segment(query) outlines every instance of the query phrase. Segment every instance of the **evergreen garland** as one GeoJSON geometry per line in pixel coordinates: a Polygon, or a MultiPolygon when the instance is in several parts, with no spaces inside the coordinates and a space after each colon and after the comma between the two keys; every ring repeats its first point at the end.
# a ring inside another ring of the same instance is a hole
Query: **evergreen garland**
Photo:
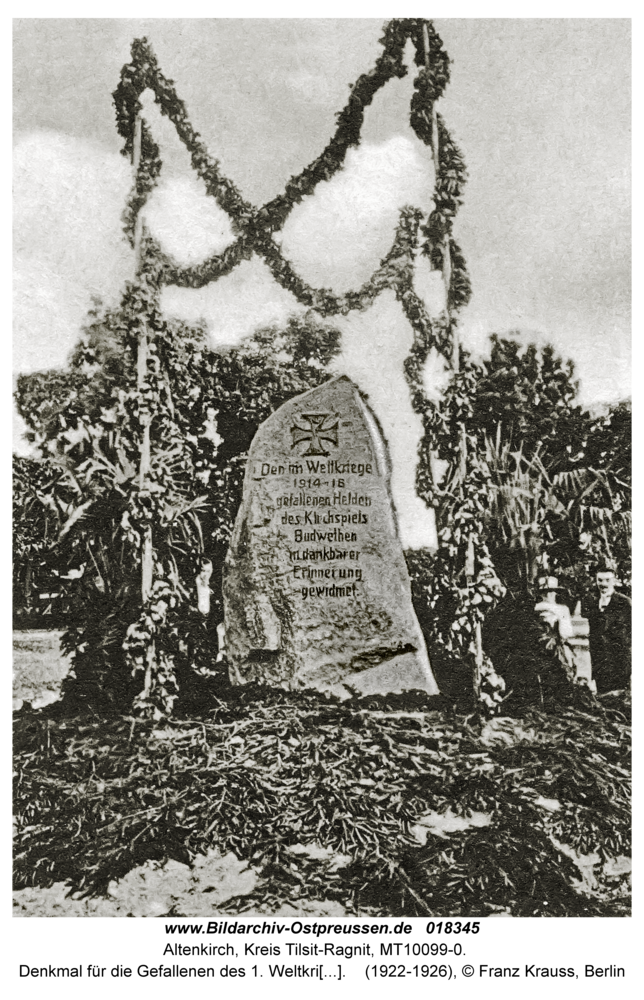
{"type": "MultiPolygon", "coordinates": [[[[366,106],[389,80],[408,74],[402,58],[407,38],[412,40],[419,72],[415,80],[409,121],[418,138],[429,146],[432,141],[432,107],[449,82],[449,59],[431,22],[420,19],[393,19],[386,24],[380,43],[384,47],[372,70],[360,76],[352,87],[347,104],[338,115],[336,130],[323,152],[299,174],[288,181],[282,194],[258,209],[245,200],[233,183],[224,175],[189,122],[186,107],[176,94],[174,83],[163,75],[146,38],[132,42],[131,61],[123,67],[120,82],[113,95],[117,114],[117,128],[124,141],[122,153],[131,158],[136,117],[141,111],[140,94],[149,87],[162,113],[169,118],[190,155],[192,166],[205,184],[206,191],[228,215],[237,239],[223,251],[192,267],[180,267],[148,236],[146,254],[149,264],[156,258],[160,282],[197,289],[230,273],[242,261],[256,254],[264,260],[276,281],[302,304],[326,316],[367,309],[382,290],[393,287],[412,325],[421,327],[424,336],[431,336],[432,322],[412,286],[413,260],[404,247],[410,220],[417,210],[403,208],[392,246],[374,274],[360,289],[338,296],[325,288],[314,288],[298,275],[271,236],[283,228],[294,206],[313,193],[319,181],[329,180],[342,168],[349,148],[359,144],[366,106]],[[427,30],[429,66],[425,65],[423,30],[427,30]],[[395,262],[406,256],[406,271],[395,262]]],[[[460,203],[460,191],[465,178],[463,161],[442,120],[438,118],[440,153],[434,209],[422,231],[426,239],[423,249],[434,267],[442,267],[441,247],[460,203]]],[[[124,215],[125,232],[132,243],[136,217],[157,182],[161,166],[158,149],[146,124],[142,123],[142,150],[137,175],[124,215]]],[[[467,301],[469,281],[461,252],[453,254],[450,305],[456,310],[467,301]]],[[[438,323],[434,346],[448,357],[452,351],[443,324],[438,323]]]]}

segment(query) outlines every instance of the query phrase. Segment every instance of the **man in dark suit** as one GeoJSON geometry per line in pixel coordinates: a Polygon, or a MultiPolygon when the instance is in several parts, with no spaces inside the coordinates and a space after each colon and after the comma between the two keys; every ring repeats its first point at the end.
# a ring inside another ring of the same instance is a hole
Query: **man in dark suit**
{"type": "Polygon", "coordinates": [[[586,610],[586,616],[589,621],[589,641],[593,678],[596,682],[598,695],[613,690],[628,688],[630,683],[631,669],[631,600],[615,591],[616,579],[613,569],[608,564],[602,564],[596,570],[596,583],[599,594],[598,601],[592,603],[586,610]]]}

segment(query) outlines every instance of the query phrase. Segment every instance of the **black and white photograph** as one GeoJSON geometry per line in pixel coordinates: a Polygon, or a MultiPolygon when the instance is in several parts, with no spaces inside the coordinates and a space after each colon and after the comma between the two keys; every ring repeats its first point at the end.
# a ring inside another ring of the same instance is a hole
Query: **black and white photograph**
{"type": "MultiPolygon", "coordinates": [[[[429,961],[468,977],[459,957],[488,918],[631,917],[631,21],[623,17],[506,18],[200,17],[17,17],[13,22],[14,333],[13,338],[13,917],[22,918],[162,918],[170,947],[160,969],[190,967],[180,947],[194,945],[181,920],[222,942],[249,925],[378,928],[380,920],[422,918],[424,958],[394,958],[412,979],[431,977],[429,961]]],[[[230,976],[330,978],[398,976],[361,937],[335,951],[288,951],[276,931],[259,971],[240,943],[230,976]]],[[[542,977],[623,978],[624,969],[590,950],[584,966],[545,962],[542,977]]],[[[20,958],[20,977],[44,977],[35,958],[20,958]]]]}

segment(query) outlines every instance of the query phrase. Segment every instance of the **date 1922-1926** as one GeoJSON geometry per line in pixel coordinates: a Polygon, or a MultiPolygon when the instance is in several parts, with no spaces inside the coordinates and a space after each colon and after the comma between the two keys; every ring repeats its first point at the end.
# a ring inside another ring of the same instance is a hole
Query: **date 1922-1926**
{"type": "Polygon", "coordinates": [[[366,967],[365,972],[367,980],[378,978],[403,978],[407,977],[418,978],[432,978],[451,979],[455,977],[450,965],[420,965],[408,966],[401,964],[374,964],[366,967]]]}

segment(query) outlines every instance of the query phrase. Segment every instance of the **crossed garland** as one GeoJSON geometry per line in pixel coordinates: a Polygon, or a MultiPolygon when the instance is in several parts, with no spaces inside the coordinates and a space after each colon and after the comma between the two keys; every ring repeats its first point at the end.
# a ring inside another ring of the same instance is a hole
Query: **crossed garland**
{"type": "MultiPolygon", "coordinates": [[[[463,254],[452,234],[453,221],[462,201],[461,192],[467,176],[464,161],[441,116],[433,111],[449,80],[449,58],[431,21],[417,18],[387,21],[380,43],[383,50],[371,71],[361,75],[351,88],[348,102],[338,115],[336,131],[321,154],[286,184],[284,192],[258,209],[245,199],[231,180],[225,177],[188,119],[186,107],[178,97],[172,80],[166,79],[146,38],[132,41],[131,62],[124,66],[114,95],[118,130],[124,141],[122,154],[133,156],[135,124],[142,109],[140,95],[149,88],[161,112],[171,121],[208,193],[228,215],[236,238],[225,250],[194,266],[180,267],[146,230],[141,243],[141,267],[155,299],[164,284],[198,289],[230,273],[240,263],[256,254],[264,260],[275,280],[305,306],[326,317],[367,309],[384,289],[392,288],[414,332],[414,341],[403,368],[414,408],[423,425],[416,479],[419,496],[432,508],[442,499],[442,489],[432,480],[429,453],[450,451],[444,443],[454,425],[453,398],[460,388],[454,383],[443,414],[429,401],[424,388],[423,369],[432,348],[458,368],[459,351],[454,351],[454,315],[470,300],[471,288],[463,254]],[[359,145],[366,106],[389,80],[407,76],[403,55],[407,39],[413,42],[417,72],[408,120],[417,137],[431,149],[435,167],[434,208],[425,221],[421,210],[407,206],[401,210],[392,246],[370,278],[358,289],[338,296],[329,289],[312,287],[296,272],[272,237],[282,229],[295,205],[313,193],[319,181],[329,181],[342,167],[350,147],[359,145]],[[448,273],[445,310],[433,320],[413,286],[414,265],[418,252],[427,258],[431,269],[448,273]]],[[[474,651],[470,639],[485,604],[495,596],[488,580],[492,569],[481,520],[484,490],[475,456],[465,447],[460,456],[461,470],[458,502],[455,512],[459,545],[449,529],[441,539],[438,557],[454,582],[476,564],[480,572],[457,587],[459,614],[444,640],[466,652],[474,651]]],[[[123,217],[125,233],[133,246],[137,216],[159,179],[162,164],[159,150],[145,121],[141,118],[141,146],[137,172],[123,217]]],[[[439,581],[437,598],[444,587],[439,581]]],[[[490,706],[499,698],[494,692],[490,706]]]]}
{"type": "MultiPolygon", "coordinates": [[[[330,289],[310,287],[296,272],[272,237],[282,228],[295,205],[313,193],[319,181],[331,179],[343,166],[349,147],[359,145],[365,110],[381,87],[394,77],[402,78],[408,73],[403,61],[405,42],[411,38],[420,70],[415,80],[409,121],[417,136],[428,146],[432,143],[432,107],[449,82],[449,59],[431,22],[420,19],[394,19],[386,24],[380,43],[384,48],[371,71],[360,76],[351,89],[348,102],[339,114],[336,131],[320,156],[288,182],[283,193],[258,209],[244,199],[234,184],[225,177],[189,121],[184,103],[177,96],[173,82],[164,77],[146,38],[132,42],[131,62],[123,67],[120,82],[114,93],[118,131],[124,140],[123,155],[132,156],[135,121],[141,110],[140,96],[145,89],[151,89],[162,114],[168,116],[190,155],[192,166],[205,184],[206,191],[229,217],[237,239],[223,251],[192,267],[179,267],[151,237],[146,240],[146,257],[154,256],[160,282],[198,289],[230,273],[241,262],[255,253],[264,260],[276,281],[304,305],[327,317],[367,308],[384,288],[394,288],[412,325],[426,338],[432,325],[410,281],[422,214],[417,209],[403,209],[391,249],[370,279],[360,289],[337,296],[330,289]],[[429,43],[426,55],[423,30],[429,43]]],[[[451,234],[452,221],[461,203],[461,190],[466,176],[463,160],[442,119],[437,115],[440,154],[434,198],[435,206],[421,232],[426,238],[421,251],[435,269],[442,266],[442,248],[448,239],[453,263],[448,305],[453,312],[466,304],[471,290],[462,254],[451,234]]],[[[133,244],[136,217],[157,182],[161,168],[159,150],[146,123],[142,122],[141,155],[135,183],[124,214],[125,231],[133,244]]],[[[440,329],[434,347],[450,357],[450,345],[440,329]]]]}

